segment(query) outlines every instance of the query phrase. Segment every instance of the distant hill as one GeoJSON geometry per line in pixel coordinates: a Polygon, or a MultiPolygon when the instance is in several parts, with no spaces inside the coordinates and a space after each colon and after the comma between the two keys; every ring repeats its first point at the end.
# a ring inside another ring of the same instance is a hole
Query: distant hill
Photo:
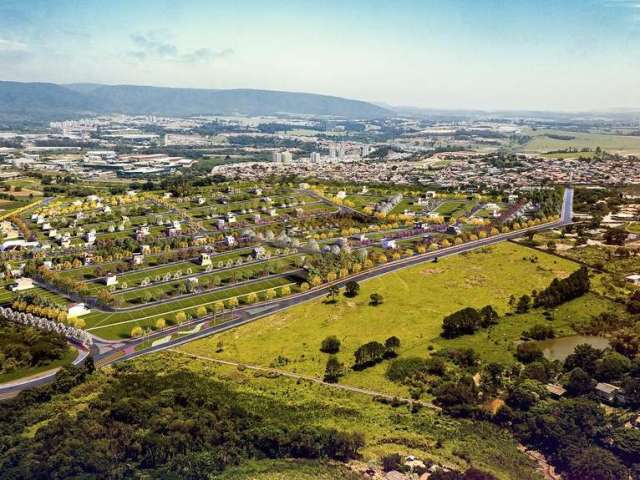
{"type": "Polygon", "coordinates": [[[93,113],[98,114],[108,113],[149,114],[179,116],[222,114],[266,115],[280,113],[322,115],[352,118],[376,118],[390,115],[389,110],[367,102],[317,94],[245,89],[215,90],[122,85],[112,86],[93,84],[58,85],[49,83],[0,82],[0,115],[6,118],[22,118],[32,120],[40,116],[44,119],[69,117],[93,113]]]}

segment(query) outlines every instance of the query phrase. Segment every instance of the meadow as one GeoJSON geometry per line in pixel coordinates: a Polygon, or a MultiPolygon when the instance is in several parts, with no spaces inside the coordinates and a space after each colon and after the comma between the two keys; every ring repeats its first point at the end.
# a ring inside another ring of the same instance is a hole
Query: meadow
{"type": "MultiPolygon", "coordinates": [[[[224,359],[265,366],[272,365],[298,373],[322,377],[328,355],[319,351],[321,340],[330,335],[336,335],[342,343],[338,357],[348,367],[353,364],[354,352],[360,345],[373,340],[381,342],[395,334],[401,341],[399,356],[426,356],[430,345],[439,348],[451,345],[474,346],[489,359],[510,362],[514,360],[507,345],[518,339],[523,329],[542,318],[541,312],[522,315],[504,315],[511,310],[508,304],[511,295],[519,296],[546,287],[553,278],[566,276],[579,267],[573,262],[510,243],[503,244],[394,272],[362,283],[359,296],[352,298],[341,297],[336,303],[318,300],[303,304],[225,333],[179,347],[184,351],[224,359]],[[488,304],[493,305],[503,318],[493,334],[504,343],[494,346],[486,341],[486,331],[455,341],[442,340],[440,336],[443,316],[468,306],[480,308],[488,304]],[[373,292],[384,296],[384,304],[377,306],[369,305],[369,297],[373,292]],[[224,351],[216,353],[217,342],[222,342],[224,351]]],[[[389,362],[384,362],[360,372],[349,369],[340,382],[404,396],[408,395],[406,387],[387,381],[384,374],[389,362]]],[[[576,304],[573,308],[585,314],[595,301],[576,304]]],[[[559,315],[561,325],[567,325],[569,314],[559,315]]]]}

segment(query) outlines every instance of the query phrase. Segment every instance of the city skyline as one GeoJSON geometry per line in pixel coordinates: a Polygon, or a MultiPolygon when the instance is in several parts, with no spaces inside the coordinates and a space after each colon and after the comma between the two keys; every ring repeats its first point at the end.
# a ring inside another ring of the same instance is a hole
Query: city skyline
{"type": "Polygon", "coordinates": [[[267,5],[249,0],[235,5],[190,0],[183,2],[115,1],[106,6],[94,1],[83,2],[63,0],[52,5],[41,0],[9,1],[0,6],[0,64],[3,80],[67,83],[86,82],[200,88],[247,88],[311,92],[359,99],[388,105],[446,109],[529,110],[590,110],[640,107],[640,65],[635,57],[626,53],[640,47],[640,0],[630,0],[544,1],[540,2],[484,0],[476,2],[404,1],[394,3],[353,1],[346,3],[277,2],[267,5]]]}

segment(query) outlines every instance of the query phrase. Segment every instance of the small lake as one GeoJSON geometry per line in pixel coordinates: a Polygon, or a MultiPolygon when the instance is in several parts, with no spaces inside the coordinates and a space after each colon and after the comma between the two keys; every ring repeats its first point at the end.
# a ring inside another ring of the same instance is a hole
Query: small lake
{"type": "Polygon", "coordinates": [[[604,349],[609,347],[609,340],[603,337],[593,336],[574,335],[574,336],[561,337],[537,342],[537,343],[543,351],[544,357],[552,361],[555,360],[565,361],[566,357],[573,353],[576,346],[580,344],[588,344],[597,349],[604,349]]]}

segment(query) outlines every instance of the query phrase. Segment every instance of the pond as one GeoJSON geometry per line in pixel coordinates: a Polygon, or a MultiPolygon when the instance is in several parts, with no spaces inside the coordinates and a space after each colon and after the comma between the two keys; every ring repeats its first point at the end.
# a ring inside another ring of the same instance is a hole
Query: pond
{"type": "Polygon", "coordinates": [[[544,357],[552,361],[555,360],[565,361],[566,357],[573,353],[576,346],[580,344],[588,344],[597,349],[603,349],[609,347],[609,340],[603,337],[593,336],[574,335],[570,336],[556,338],[537,342],[537,343],[543,351],[544,357]]]}

